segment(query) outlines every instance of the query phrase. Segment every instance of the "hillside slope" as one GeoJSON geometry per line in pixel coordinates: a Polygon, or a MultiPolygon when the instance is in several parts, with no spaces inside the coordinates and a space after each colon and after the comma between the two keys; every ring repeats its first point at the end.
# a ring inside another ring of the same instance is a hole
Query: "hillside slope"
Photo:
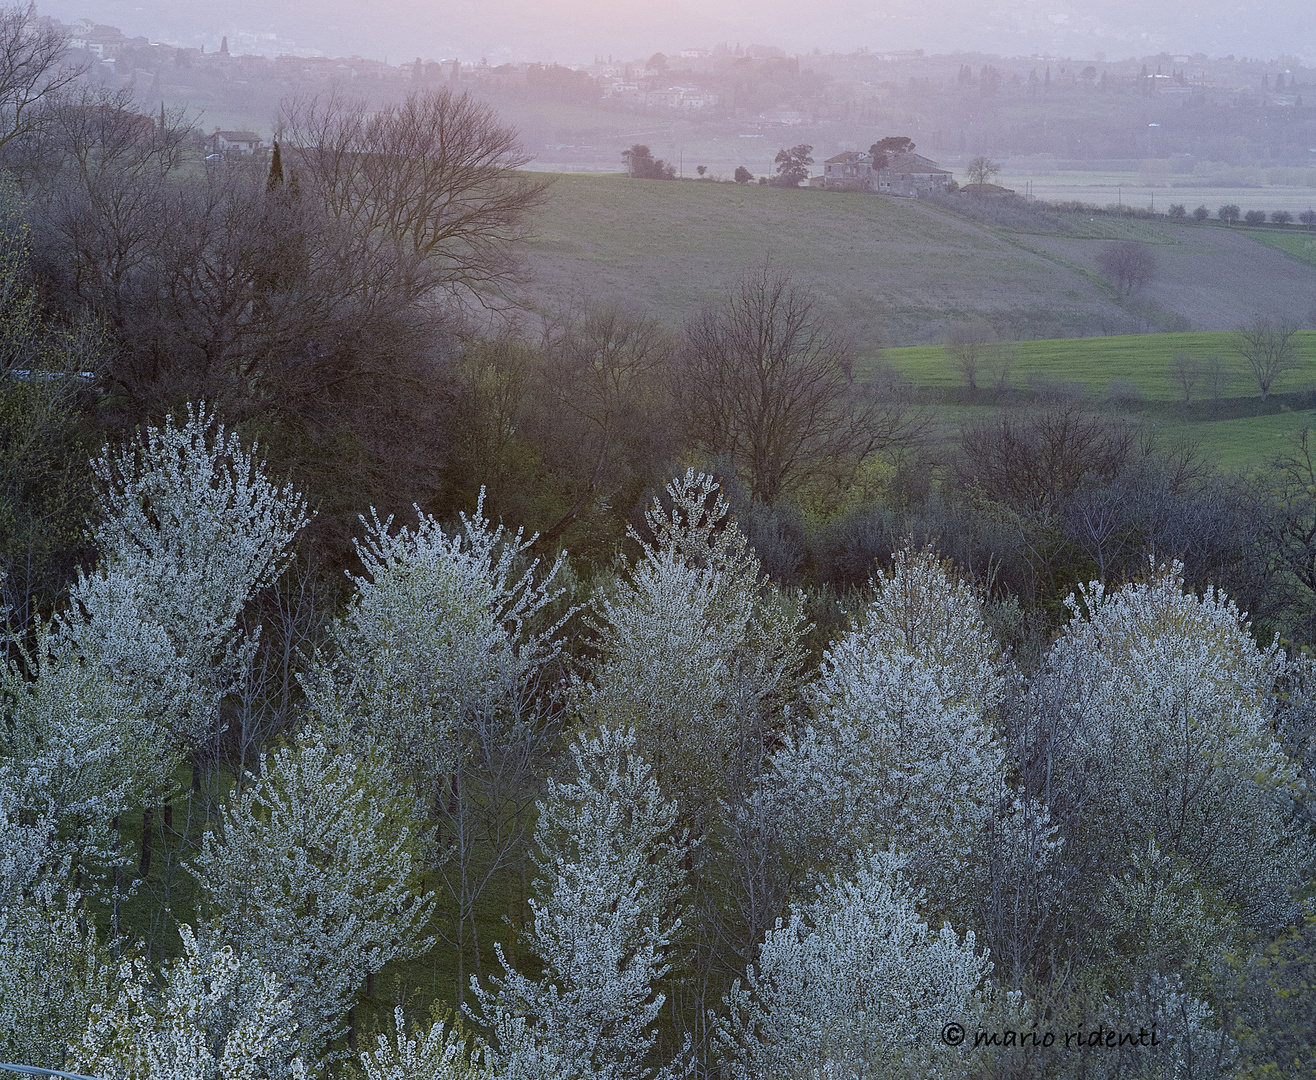
{"type": "MultiPolygon", "coordinates": [[[[948,320],[979,313],[995,315],[1018,337],[1058,337],[1120,332],[1129,329],[1130,318],[1090,266],[1100,242],[1032,235],[989,228],[925,204],[868,195],[698,182],[631,181],[620,175],[559,174],[550,203],[538,215],[536,236],[523,247],[533,281],[525,287],[524,298],[557,309],[573,297],[607,298],[657,315],[674,325],[717,296],[742,268],[771,259],[813,286],[864,353],[877,344],[914,344],[938,340],[948,320]]],[[[1156,224],[1135,233],[1157,244],[1166,272],[1152,296],[1167,314],[1184,316],[1194,329],[1224,329],[1261,310],[1290,313],[1299,298],[1316,298],[1316,271],[1245,238],[1215,230],[1156,224]]]]}

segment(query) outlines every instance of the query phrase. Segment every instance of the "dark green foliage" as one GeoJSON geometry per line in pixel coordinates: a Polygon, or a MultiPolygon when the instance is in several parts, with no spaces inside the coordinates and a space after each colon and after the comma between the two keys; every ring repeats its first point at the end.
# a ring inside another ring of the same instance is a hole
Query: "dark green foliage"
{"type": "Polygon", "coordinates": [[[806,144],[800,144],[788,149],[784,148],[779,151],[775,159],[777,166],[777,174],[770,182],[773,186],[784,187],[797,187],[809,177],[808,167],[815,162],[811,155],[813,147],[806,144]]]}
{"type": "Polygon", "coordinates": [[[637,144],[622,153],[623,158],[627,161],[629,175],[634,179],[675,179],[676,168],[661,159],[655,159],[647,145],[637,144]]]}

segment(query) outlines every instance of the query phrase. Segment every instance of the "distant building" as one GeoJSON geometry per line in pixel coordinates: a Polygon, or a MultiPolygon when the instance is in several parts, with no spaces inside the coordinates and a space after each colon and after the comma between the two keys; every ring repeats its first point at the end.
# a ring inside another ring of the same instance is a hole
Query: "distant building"
{"type": "Polygon", "coordinates": [[[1015,190],[991,183],[982,183],[980,184],[965,184],[960,189],[961,194],[980,197],[1002,197],[1016,194],[1015,190]]]}
{"type": "Polygon", "coordinates": [[[216,129],[208,141],[207,153],[225,158],[248,156],[253,156],[261,146],[261,139],[258,134],[248,131],[223,131],[216,129]]]}
{"type": "Polygon", "coordinates": [[[951,171],[940,168],[934,161],[913,153],[885,155],[885,163],[875,169],[871,153],[855,151],[845,151],[824,161],[823,188],[830,190],[855,191],[874,191],[904,196],[919,196],[930,192],[948,190],[952,177],[951,171]]]}

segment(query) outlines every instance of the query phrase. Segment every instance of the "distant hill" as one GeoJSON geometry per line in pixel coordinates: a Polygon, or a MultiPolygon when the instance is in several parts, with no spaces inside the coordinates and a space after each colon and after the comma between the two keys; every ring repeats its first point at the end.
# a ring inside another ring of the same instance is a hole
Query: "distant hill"
{"type": "Polygon", "coordinates": [[[947,321],[984,313],[1007,325],[1013,337],[1040,338],[1128,332],[1132,318],[1094,269],[1096,256],[1108,239],[1133,238],[1152,242],[1160,266],[1141,313],[1147,329],[1229,330],[1260,312],[1306,318],[1316,295],[1316,269],[1251,239],[1243,230],[1109,218],[1079,219],[1065,234],[990,228],[920,202],[867,195],[690,181],[633,181],[619,175],[562,174],[524,252],[533,277],[524,295],[551,308],[573,296],[608,297],[677,324],[722,291],[743,267],[768,259],[792,268],[849,331],[862,352],[876,345],[915,344],[939,340],[947,321]]]}

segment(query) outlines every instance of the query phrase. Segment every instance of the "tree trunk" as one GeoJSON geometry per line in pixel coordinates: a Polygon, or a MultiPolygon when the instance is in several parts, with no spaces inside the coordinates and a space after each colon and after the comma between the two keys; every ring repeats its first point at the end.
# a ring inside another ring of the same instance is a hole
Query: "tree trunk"
{"type": "Polygon", "coordinates": [[[151,805],[143,809],[141,836],[141,852],[139,864],[139,877],[143,880],[147,878],[150,870],[152,854],[152,844],[155,808],[151,805]]]}

